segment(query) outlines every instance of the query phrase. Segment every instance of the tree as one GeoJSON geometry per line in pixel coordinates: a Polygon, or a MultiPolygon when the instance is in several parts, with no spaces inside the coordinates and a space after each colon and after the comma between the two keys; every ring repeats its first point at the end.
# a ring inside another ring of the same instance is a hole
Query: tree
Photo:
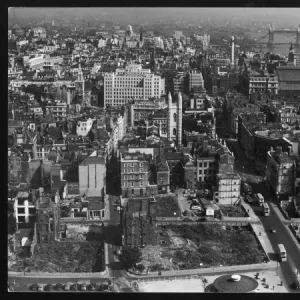
{"type": "Polygon", "coordinates": [[[142,254],[139,248],[137,247],[135,247],[123,246],[122,251],[119,257],[119,260],[123,262],[127,269],[128,268],[132,267],[136,264],[141,261],[142,255],[142,254]]]}

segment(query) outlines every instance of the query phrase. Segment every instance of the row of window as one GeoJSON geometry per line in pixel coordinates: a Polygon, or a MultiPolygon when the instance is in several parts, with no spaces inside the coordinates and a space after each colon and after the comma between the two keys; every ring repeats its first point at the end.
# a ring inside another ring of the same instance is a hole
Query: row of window
{"type": "MultiPolygon", "coordinates": [[[[137,176],[139,175],[130,175],[130,179],[128,174],[128,176],[124,175],[124,180],[131,179],[134,179],[134,176],[135,176],[137,180],[137,176]]],[[[141,173],[139,176],[140,179],[143,179],[143,175],[141,173]]]]}
{"type": "MultiPolygon", "coordinates": [[[[129,186],[133,187],[134,186],[134,182],[130,182],[130,185],[128,185],[129,186]]],[[[143,183],[141,180],[139,183],[140,187],[144,186],[143,185],[143,183]]],[[[127,187],[127,184],[126,180],[123,185],[125,187],[127,187]]],[[[129,181],[128,183],[129,184],[129,181]]]]}
{"type": "Polygon", "coordinates": [[[204,174],[217,174],[217,171],[216,170],[206,169],[204,170],[199,170],[199,175],[204,174]]]}
{"type": "MultiPolygon", "coordinates": [[[[124,169],[124,172],[127,173],[136,173],[133,168],[129,169],[124,169]]],[[[143,173],[144,172],[143,168],[140,168],[140,173],[143,173]]]]}
{"type": "Polygon", "coordinates": [[[212,167],[214,163],[212,162],[207,162],[209,163],[205,162],[204,163],[200,163],[198,164],[200,168],[202,167],[206,168],[207,167],[212,167]]]}
{"type": "MultiPolygon", "coordinates": [[[[124,163],[123,166],[126,167],[126,166],[129,167],[134,167],[135,164],[133,163],[124,163]]],[[[140,162],[139,165],[141,167],[143,167],[143,162],[140,162]]]]}

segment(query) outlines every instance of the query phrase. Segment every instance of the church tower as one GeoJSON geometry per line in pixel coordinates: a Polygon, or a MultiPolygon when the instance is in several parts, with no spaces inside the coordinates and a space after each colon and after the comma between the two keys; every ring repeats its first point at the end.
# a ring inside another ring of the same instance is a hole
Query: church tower
{"type": "Polygon", "coordinates": [[[75,82],[76,90],[78,94],[79,98],[79,102],[83,104],[84,101],[85,85],[83,74],[81,67],[81,65],[79,62],[79,67],[78,74],[77,78],[75,82]]]}
{"type": "Polygon", "coordinates": [[[291,45],[289,49],[288,61],[288,65],[295,65],[295,51],[292,43],[291,41],[291,45]]]}
{"type": "Polygon", "coordinates": [[[173,103],[172,100],[171,92],[169,90],[168,99],[168,115],[167,119],[168,123],[168,128],[167,137],[169,141],[176,141],[176,145],[181,145],[182,141],[182,98],[181,93],[179,93],[177,98],[177,102],[173,103]]]}
{"type": "Polygon", "coordinates": [[[155,52],[155,47],[154,47],[152,52],[150,64],[151,71],[154,72],[156,71],[156,67],[155,52]]]}

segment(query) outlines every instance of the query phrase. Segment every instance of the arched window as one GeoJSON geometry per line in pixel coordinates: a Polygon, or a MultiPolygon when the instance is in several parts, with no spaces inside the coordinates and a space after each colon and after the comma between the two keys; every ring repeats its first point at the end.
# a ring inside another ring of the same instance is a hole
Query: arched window
{"type": "Polygon", "coordinates": [[[173,131],[173,135],[177,136],[176,135],[176,128],[174,128],[173,131]]]}
{"type": "Polygon", "coordinates": [[[176,122],[177,117],[176,113],[174,113],[173,118],[174,122],[176,122]]]}

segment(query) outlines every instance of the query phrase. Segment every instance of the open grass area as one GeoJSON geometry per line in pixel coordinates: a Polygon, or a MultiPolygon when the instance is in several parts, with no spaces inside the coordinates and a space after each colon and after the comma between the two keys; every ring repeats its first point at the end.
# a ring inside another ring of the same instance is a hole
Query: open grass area
{"type": "Polygon", "coordinates": [[[196,268],[216,266],[225,266],[249,264],[262,263],[264,256],[263,251],[259,249],[259,245],[251,231],[223,230],[221,225],[215,224],[211,225],[207,224],[198,224],[196,225],[175,225],[159,226],[160,235],[169,241],[163,245],[158,245],[153,249],[143,249],[143,259],[142,263],[150,271],[195,269],[196,268]]]}
{"type": "Polygon", "coordinates": [[[93,241],[89,242],[83,242],[79,243],[73,242],[54,242],[50,244],[38,244],[36,245],[33,257],[25,259],[25,267],[22,260],[11,266],[10,271],[23,272],[26,266],[27,271],[36,272],[47,272],[51,273],[58,272],[69,272],[73,273],[82,272],[101,272],[104,266],[102,260],[104,255],[103,248],[103,244],[100,242],[93,241]]]}
{"type": "Polygon", "coordinates": [[[156,197],[157,205],[157,217],[178,217],[182,214],[181,213],[176,196],[163,196],[159,197],[156,197]]]}
{"type": "Polygon", "coordinates": [[[245,217],[247,216],[245,211],[243,210],[241,206],[234,205],[236,206],[230,205],[218,205],[224,216],[233,217],[245,217]]]}

